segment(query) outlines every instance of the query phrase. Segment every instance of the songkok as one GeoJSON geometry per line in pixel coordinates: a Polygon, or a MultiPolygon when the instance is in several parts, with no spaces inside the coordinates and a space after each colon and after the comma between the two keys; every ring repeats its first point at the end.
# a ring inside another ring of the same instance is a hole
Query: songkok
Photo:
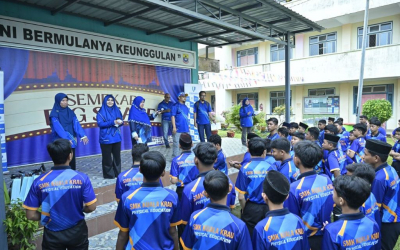
{"type": "Polygon", "coordinates": [[[368,139],[366,142],[365,148],[369,150],[367,151],[372,151],[375,153],[376,153],[384,155],[388,155],[390,152],[392,148],[393,147],[389,144],[385,142],[379,141],[381,140],[368,139]]]}

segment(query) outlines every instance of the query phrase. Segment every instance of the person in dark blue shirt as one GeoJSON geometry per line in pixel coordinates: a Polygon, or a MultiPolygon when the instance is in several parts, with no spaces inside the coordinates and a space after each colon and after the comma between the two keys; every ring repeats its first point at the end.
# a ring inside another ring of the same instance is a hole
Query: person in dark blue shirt
{"type": "Polygon", "coordinates": [[[375,195],[378,205],[381,209],[382,222],[381,226],[382,244],[382,249],[386,250],[393,249],[400,235],[400,222],[397,220],[400,215],[400,192],[399,177],[394,168],[387,164],[387,159],[392,147],[390,144],[377,140],[372,140],[370,139],[366,141],[364,161],[369,164],[375,169],[376,175],[372,187],[372,193],[375,195]]]}
{"type": "Polygon", "coordinates": [[[306,124],[301,122],[300,121],[299,126],[298,132],[305,134],[307,129],[309,126],[306,124]]]}
{"type": "Polygon", "coordinates": [[[210,199],[210,203],[206,207],[191,214],[190,219],[180,240],[184,250],[193,249],[222,250],[241,249],[248,250],[252,250],[251,239],[247,228],[244,222],[239,219],[230,212],[230,208],[226,206],[227,200],[227,195],[232,188],[226,175],[219,171],[209,171],[204,178],[204,195],[210,199]]]}
{"type": "Polygon", "coordinates": [[[341,137],[330,134],[325,134],[324,137],[324,143],[322,144],[322,148],[327,151],[324,155],[324,172],[329,178],[333,179],[341,175],[346,174],[346,170],[345,165],[346,157],[341,150],[338,150],[337,146],[340,139],[340,138],[341,137]]]}
{"type": "MultiPolygon", "coordinates": [[[[72,170],[69,164],[72,159],[72,150],[70,141],[66,139],[58,139],[47,145],[47,150],[54,164],[50,171],[41,175],[35,179],[24,202],[23,206],[26,210],[26,216],[28,220],[39,221],[44,227],[44,231],[42,245],[42,249],[46,250],[61,249],[88,249],[88,229],[85,221],[85,217],[84,213],[92,213],[96,208],[96,196],[89,178],[86,174],[72,170]],[[41,212],[37,211],[41,206],[41,212]]],[[[25,229],[23,224],[20,224],[21,230],[25,229]]]]}
{"type": "Polygon", "coordinates": [[[116,250],[131,249],[135,249],[139,250],[152,249],[179,250],[179,245],[178,236],[176,228],[181,222],[179,218],[178,203],[178,198],[176,193],[172,190],[163,188],[160,184],[160,178],[165,175],[166,160],[160,152],[156,151],[151,151],[143,154],[140,164],[140,171],[143,175],[143,183],[140,188],[133,190],[124,193],[119,203],[115,217],[114,224],[120,229],[119,232],[116,245],[116,250]]]}
{"type": "Polygon", "coordinates": [[[158,110],[162,115],[162,127],[164,143],[166,147],[166,148],[170,148],[169,144],[168,135],[170,130],[172,134],[172,128],[171,115],[172,107],[174,103],[170,100],[170,94],[166,93],[164,96],[164,101],[160,102],[157,108],[157,112],[158,110]]]}
{"type": "Polygon", "coordinates": [[[371,188],[369,184],[360,177],[344,175],[335,179],[333,183],[334,187],[334,191],[333,198],[336,205],[342,207],[342,214],[337,221],[327,225],[324,230],[323,241],[322,243],[323,249],[332,250],[363,249],[368,250],[381,250],[381,240],[379,227],[377,223],[364,215],[359,209],[369,196],[371,188]]]}
{"type": "Polygon", "coordinates": [[[352,143],[347,152],[347,154],[355,163],[359,163],[363,162],[364,151],[365,145],[365,138],[364,136],[367,131],[367,126],[364,124],[360,123],[353,125],[353,133],[356,138],[352,143]]]}
{"type": "Polygon", "coordinates": [[[324,136],[325,129],[324,131],[326,124],[326,120],[319,120],[318,123],[319,135],[318,139],[322,146],[322,144],[324,139],[323,134],[324,136]]]}
{"type": "Polygon", "coordinates": [[[222,149],[222,141],[221,137],[217,134],[215,135],[211,135],[208,141],[214,144],[214,145],[218,151],[218,155],[217,160],[214,165],[214,169],[219,170],[228,175],[228,167],[226,161],[226,157],[222,149]]]}
{"type": "Polygon", "coordinates": [[[236,189],[239,194],[239,202],[243,211],[241,218],[246,224],[251,236],[255,226],[263,217],[268,210],[267,206],[262,199],[261,195],[262,191],[262,183],[269,170],[276,170],[276,168],[264,160],[266,155],[265,142],[260,138],[254,138],[249,141],[249,151],[252,157],[250,162],[241,167],[236,182],[236,189]]]}
{"type": "Polygon", "coordinates": [[[199,137],[201,142],[205,142],[204,133],[205,132],[208,142],[208,140],[211,135],[211,125],[210,120],[211,120],[215,123],[213,116],[211,114],[212,111],[211,106],[206,100],[205,102],[206,92],[201,90],[199,94],[200,100],[194,103],[193,108],[194,122],[194,126],[198,128],[199,137]]]}
{"type": "Polygon", "coordinates": [[[394,137],[396,140],[394,145],[391,150],[390,155],[393,159],[392,167],[394,167],[399,176],[400,172],[400,128],[397,128],[393,131],[395,132],[394,137]]]}
{"type": "Polygon", "coordinates": [[[290,142],[285,138],[279,138],[279,139],[272,141],[271,144],[272,154],[275,160],[275,165],[278,171],[284,175],[288,180],[291,183],[297,180],[297,178],[299,174],[299,172],[295,165],[293,161],[293,159],[290,155],[290,142]]]}
{"type": "Polygon", "coordinates": [[[277,118],[274,118],[274,117],[267,120],[267,126],[269,133],[268,137],[267,138],[273,141],[279,138],[278,131],[278,122],[277,118]]]}
{"type": "Polygon", "coordinates": [[[180,92],[178,96],[178,103],[176,103],[172,106],[171,115],[171,120],[173,128],[172,132],[173,136],[173,150],[172,157],[175,157],[179,155],[179,142],[180,134],[183,133],[189,133],[190,118],[189,115],[189,108],[185,105],[187,95],[183,92],[180,92]]]}
{"type": "Polygon", "coordinates": [[[316,250],[321,249],[323,223],[327,221],[331,221],[331,215],[333,208],[333,201],[332,197],[333,189],[332,182],[329,177],[323,174],[318,175],[314,169],[314,168],[322,158],[322,149],[317,146],[316,144],[309,141],[300,141],[294,147],[295,154],[294,161],[295,165],[300,171],[300,175],[297,180],[291,184],[289,196],[284,205],[291,212],[302,218],[306,227],[306,233],[312,250],[316,250]]]}
{"type": "Polygon", "coordinates": [[[241,106],[239,111],[240,119],[240,125],[242,129],[242,135],[241,139],[242,143],[243,146],[247,146],[246,141],[248,132],[249,134],[253,126],[253,122],[254,110],[250,103],[249,99],[247,98],[246,98],[242,100],[242,106],[241,106]]]}
{"type": "Polygon", "coordinates": [[[310,248],[306,232],[306,228],[301,218],[294,214],[290,213],[288,209],[283,207],[283,203],[288,197],[290,189],[290,184],[286,177],[277,171],[271,170],[265,178],[263,184],[263,191],[262,195],[263,199],[268,206],[270,211],[266,213],[265,218],[257,224],[254,230],[252,239],[253,245],[253,249],[262,250],[289,250],[293,249],[300,250],[309,250],[310,248]]]}
{"type": "Polygon", "coordinates": [[[386,134],[384,134],[380,133],[379,128],[381,128],[381,123],[378,118],[374,117],[372,117],[369,123],[370,124],[370,128],[371,134],[368,136],[366,136],[366,139],[371,139],[380,140],[384,142],[388,142],[386,140],[386,134]]]}

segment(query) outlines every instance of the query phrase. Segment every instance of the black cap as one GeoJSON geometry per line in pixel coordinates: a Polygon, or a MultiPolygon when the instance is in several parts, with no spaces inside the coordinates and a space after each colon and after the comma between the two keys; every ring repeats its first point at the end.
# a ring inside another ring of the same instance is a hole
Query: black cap
{"type": "Polygon", "coordinates": [[[192,139],[190,135],[191,134],[186,133],[182,133],[180,136],[179,143],[183,148],[187,148],[191,147],[192,143],[192,139]]]}
{"type": "Polygon", "coordinates": [[[283,174],[278,171],[274,170],[270,170],[266,176],[265,178],[267,187],[268,193],[273,193],[271,192],[277,193],[280,195],[288,196],[290,189],[290,184],[288,180],[283,174]]]}
{"type": "Polygon", "coordinates": [[[307,129],[309,126],[306,124],[301,122],[300,121],[299,126],[305,128],[303,129],[307,129]]]}
{"type": "Polygon", "coordinates": [[[253,138],[259,137],[257,134],[253,133],[248,133],[247,136],[247,140],[249,140],[253,138]]]}
{"type": "Polygon", "coordinates": [[[290,123],[284,122],[283,122],[282,126],[284,126],[288,128],[290,127],[290,123]]]}
{"type": "Polygon", "coordinates": [[[340,137],[332,134],[329,134],[325,133],[324,135],[324,139],[331,142],[337,143],[340,139],[340,137]]]}
{"type": "Polygon", "coordinates": [[[383,142],[379,140],[371,139],[367,139],[366,142],[365,148],[369,150],[367,151],[372,151],[376,153],[384,155],[388,155],[392,149],[392,147],[390,144],[383,142]]]}

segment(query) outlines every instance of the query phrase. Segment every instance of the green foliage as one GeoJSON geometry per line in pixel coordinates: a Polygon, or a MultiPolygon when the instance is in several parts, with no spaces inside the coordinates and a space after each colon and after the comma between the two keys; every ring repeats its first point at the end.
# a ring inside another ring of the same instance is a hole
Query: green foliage
{"type": "Polygon", "coordinates": [[[369,100],[364,103],[363,108],[362,114],[367,116],[370,120],[371,117],[376,117],[383,123],[390,119],[392,116],[392,106],[390,102],[384,99],[380,100],[376,99],[378,100],[369,100]]]}
{"type": "Polygon", "coordinates": [[[19,201],[8,206],[7,205],[6,218],[4,221],[4,223],[9,240],[9,249],[13,249],[15,248],[23,250],[32,250],[36,248],[36,246],[30,242],[37,237],[36,233],[38,229],[38,222],[29,220],[26,218],[26,214],[25,210],[22,206],[22,200],[17,200],[19,201]]]}
{"type": "Polygon", "coordinates": [[[7,186],[4,180],[3,181],[3,188],[4,192],[5,202],[6,205],[10,204],[10,199],[8,191],[7,186]]]}
{"type": "Polygon", "coordinates": [[[260,112],[260,113],[253,117],[253,123],[254,127],[255,125],[266,126],[266,123],[265,118],[266,114],[264,112],[260,112]]]}
{"type": "MultiPolygon", "coordinates": [[[[230,124],[234,124],[237,128],[241,130],[240,121],[240,110],[241,106],[240,105],[236,105],[231,108],[230,112],[224,111],[225,118],[225,122],[226,122],[230,124]]],[[[265,120],[265,114],[264,112],[260,112],[258,115],[254,116],[253,117],[253,125],[262,124],[266,125],[265,120]]]]}
{"type": "MultiPolygon", "coordinates": [[[[280,115],[278,116],[285,115],[285,105],[281,105],[276,107],[275,107],[273,111],[273,114],[280,115]]],[[[290,107],[290,113],[292,116],[293,112],[293,108],[291,107],[290,107]]]]}

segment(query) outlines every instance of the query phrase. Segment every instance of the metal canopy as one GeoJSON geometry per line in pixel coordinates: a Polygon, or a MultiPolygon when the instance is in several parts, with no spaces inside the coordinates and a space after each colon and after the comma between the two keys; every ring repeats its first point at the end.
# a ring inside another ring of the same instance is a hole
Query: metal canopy
{"type": "Polygon", "coordinates": [[[39,7],[50,11],[52,15],[62,12],[73,15],[94,19],[103,22],[105,27],[116,24],[143,30],[149,35],[158,33],[178,38],[181,42],[192,41],[214,47],[260,40],[268,40],[278,44],[286,44],[285,36],[312,31],[319,31],[325,28],[278,3],[274,0],[14,0],[22,4],[39,7]]]}

